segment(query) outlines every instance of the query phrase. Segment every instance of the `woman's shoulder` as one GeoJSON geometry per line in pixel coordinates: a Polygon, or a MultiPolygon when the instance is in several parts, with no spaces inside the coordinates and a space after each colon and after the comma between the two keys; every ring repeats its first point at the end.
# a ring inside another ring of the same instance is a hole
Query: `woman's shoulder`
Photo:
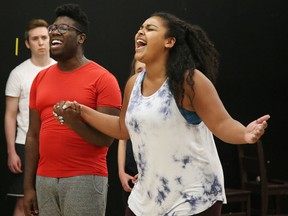
{"type": "MultiPolygon", "coordinates": [[[[207,85],[211,85],[211,84],[213,85],[211,81],[205,76],[206,75],[199,70],[197,69],[194,70],[193,79],[192,77],[194,84],[194,88],[198,88],[199,86],[201,89],[201,85],[203,88],[203,84],[204,86],[207,85]]],[[[187,84],[187,80],[188,80],[190,79],[186,79],[188,75],[188,73],[186,73],[185,76],[185,84],[187,84]]]]}
{"type": "Polygon", "coordinates": [[[143,74],[146,72],[142,71],[144,72],[137,73],[131,76],[128,80],[126,84],[125,92],[128,91],[126,92],[131,92],[135,83],[138,77],[139,78],[143,77],[143,74]]]}

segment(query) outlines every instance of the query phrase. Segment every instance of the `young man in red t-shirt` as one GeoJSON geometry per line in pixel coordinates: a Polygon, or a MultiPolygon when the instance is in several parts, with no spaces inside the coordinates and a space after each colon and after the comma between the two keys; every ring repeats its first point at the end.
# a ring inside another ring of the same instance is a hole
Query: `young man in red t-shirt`
{"type": "MultiPolygon", "coordinates": [[[[96,130],[84,122],[79,116],[66,114],[55,116],[61,120],[62,125],[56,121],[53,114],[53,106],[59,101],[71,100],[80,102],[98,111],[112,115],[119,115],[122,100],[119,86],[115,77],[103,67],[88,59],[84,56],[83,45],[87,38],[88,20],[86,14],[76,4],[66,4],[56,8],[57,18],[48,29],[50,37],[51,55],[58,63],[40,72],[32,84],[30,96],[30,124],[27,136],[25,154],[27,161],[25,168],[24,191],[24,206],[26,215],[35,215],[39,213],[43,216],[50,215],[56,216],[65,215],[73,216],[84,215],[91,215],[105,216],[108,184],[108,174],[106,160],[108,148],[113,142],[112,138],[96,130]]],[[[63,107],[57,107],[59,111],[63,107]]]]}

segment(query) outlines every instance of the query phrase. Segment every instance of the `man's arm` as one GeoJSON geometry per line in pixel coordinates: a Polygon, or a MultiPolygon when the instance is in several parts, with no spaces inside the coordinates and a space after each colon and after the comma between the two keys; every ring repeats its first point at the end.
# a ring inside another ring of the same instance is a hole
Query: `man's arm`
{"type": "MultiPolygon", "coordinates": [[[[64,104],[64,101],[63,101],[59,103],[60,108],[57,108],[58,117],[62,115],[65,124],[85,140],[90,143],[93,144],[100,146],[106,146],[108,147],[113,143],[114,139],[98,131],[98,130],[84,122],[80,119],[79,113],[72,109],[67,109],[63,110],[62,108],[64,104]]],[[[96,110],[100,112],[105,113],[110,115],[119,116],[120,112],[121,111],[117,108],[111,107],[98,107],[96,110]]],[[[103,124],[105,124],[104,121],[103,124]]]]}
{"type": "Polygon", "coordinates": [[[17,153],[16,154],[15,143],[16,138],[17,122],[17,116],[19,105],[19,99],[18,97],[14,97],[6,96],[6,105],[4,126],[5,128],[5,135],[7,144],[8,162],[8,166],[11,172],[14,173],[20,173],[22,172],[21,165],[21,161],[17,153]]]}
{"type": "Polygon", "coordinates": [[[41,123],[39,115],[37,111],[38,110],[30,109],[29,118],[29,127],[26,139],[25,148],[25,161],[24,184],[24,207],[25,215],[37,214],[38,210],[36,195],[35,183],[36,179],[36,173],[38,165],[39,155],[39,135],[41,123]]]}

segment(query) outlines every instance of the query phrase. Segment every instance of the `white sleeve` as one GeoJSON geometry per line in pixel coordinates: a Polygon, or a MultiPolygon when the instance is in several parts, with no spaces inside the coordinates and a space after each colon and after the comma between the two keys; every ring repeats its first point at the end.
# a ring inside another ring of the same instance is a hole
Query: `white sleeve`
{"type": "Polygon", "coordinates": [[[8,96],[16,97],[20,97],[21,91],[21,82],[20,71],[16,68],[12,70],[9,76],[6,84],[5,95],[8,96]]]}

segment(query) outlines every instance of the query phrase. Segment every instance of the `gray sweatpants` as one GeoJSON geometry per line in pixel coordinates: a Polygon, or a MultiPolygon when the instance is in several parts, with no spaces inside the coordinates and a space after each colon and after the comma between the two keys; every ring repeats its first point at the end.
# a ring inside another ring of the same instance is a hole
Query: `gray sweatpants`
{"type": "Polygon", "coordinates": [[[54,178],[39,176],[36,177],[36,187],[37,199],[39,211],[39,216],[105,216],[106,205],[107,201],[108,181],[108,177],[89,175],[83,175],[85,176],[80,176],[64,178],[54,178]]]}

